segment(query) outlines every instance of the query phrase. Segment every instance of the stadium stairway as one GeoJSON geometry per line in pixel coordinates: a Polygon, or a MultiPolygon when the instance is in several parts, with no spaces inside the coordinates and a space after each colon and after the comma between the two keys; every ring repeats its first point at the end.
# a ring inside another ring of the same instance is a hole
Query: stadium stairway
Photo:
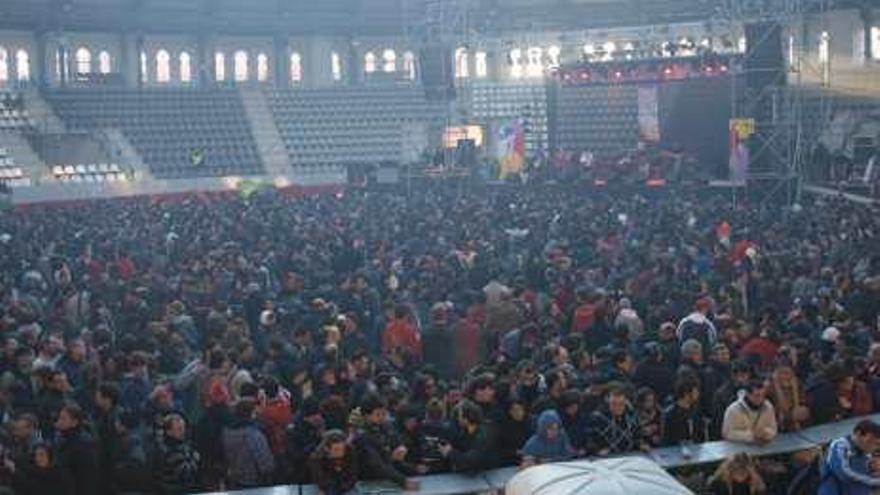
{"type": "Polygon", "coordinates": [[[250,124],[253,136],[267,175],[271,177],[288,177],[293,175],[286,149],[275,122],[264,93],[260,89],[251,87],[241,87],[240,93],[246,116],[250,124]]]}
{"type": "Polygon", "coordinates": [[[39,183],[44,179],[50,178],[50,168],[39,157],[37,153],[33,150],[26,138],[18,133],[0,132],[0,148],[5,148],[13,158],[16,166],[21,168],[24,176],[30,178],[31,184],[35,184],[39,183]]]}
{"type": "Polygon", "coordinates": [[[154,177],[148,165],[146,165],[140,155],[121,130],[114,128],[105,128],[95,133],[99,140],[101,140],[104,146],[114,161],[124,164],[133,169],[135,176],[138,180],[153,180],[154,177]]]}
{"type": "Polygon", "coordinates": [[[38,89],[31,87],[24,91],[24,99],[26,107],[30,115],[31,120],[38,131],[50,134],[61,134],[65,133],[67,129],[52,107],[43,98],[38,89]]]}

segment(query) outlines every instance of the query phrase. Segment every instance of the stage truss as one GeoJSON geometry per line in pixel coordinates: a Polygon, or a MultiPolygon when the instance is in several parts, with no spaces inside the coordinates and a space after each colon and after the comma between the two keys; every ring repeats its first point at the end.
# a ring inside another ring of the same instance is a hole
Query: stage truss
{"type": "Polygon", "coordinates": [[[787,67],[773,76],[776,80],[757,90],[750,89],[747,81],[758,72],[768,69],[753,68],[751,62],[773,37],[771,30],[765,30],[755,42],[747,45],[740,64],[735,65],[731,82],[731,118],[755,118],[755,127],[763,133],[757,147],[752,149],[751,163],[759,166],[750,169],[746,177],[746,195],[762,203],[782,201],[789,204],[799,201],[803,183],[803,171],[825,123],[831,121],[831,99],[823,86],[828,79],[829,63],[807,55],[814,54],[809,48],[818,44],[820,40],[813,38],[808,27],[810,17],[827,23],[824,13],[829,12],[831,0],[719,0],[719,17],[727,25],[732,39],[739,40],[745,37],[745,27],[750,24],[780,24],[782,31],[783,58],[787,63],[787,67]],[[812,81],[823,81],[818,88],[812,81]]]}

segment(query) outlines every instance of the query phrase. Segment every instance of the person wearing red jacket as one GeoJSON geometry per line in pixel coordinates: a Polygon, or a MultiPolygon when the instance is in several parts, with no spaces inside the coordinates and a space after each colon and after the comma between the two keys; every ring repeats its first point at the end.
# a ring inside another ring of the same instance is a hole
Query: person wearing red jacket
{"type": "Polygon", "coordinates": [[[405,306],[397,306],[394,311],[394,317],[384,330],[382,347],[383,351],[386,355],[391,354],[395,349],[402,348],[408,351],[410,355],[421,358],[422,354],[422,346],[421,337],[417,328],[413,323],[410,313],[405,306]]]}

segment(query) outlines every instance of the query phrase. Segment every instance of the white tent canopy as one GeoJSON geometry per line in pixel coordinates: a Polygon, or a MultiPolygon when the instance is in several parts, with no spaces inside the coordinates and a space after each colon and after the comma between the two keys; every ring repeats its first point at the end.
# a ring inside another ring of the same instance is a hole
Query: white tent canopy
{"type": "Polygon", "coordinates": [[[520,472],[506,484],[505,495],[614,495],[637,494],[666,495],[684,495],[692,493],[656,463],[646,458],[638,457],[622,458],[549,464],[533,467],[520,472]]]}

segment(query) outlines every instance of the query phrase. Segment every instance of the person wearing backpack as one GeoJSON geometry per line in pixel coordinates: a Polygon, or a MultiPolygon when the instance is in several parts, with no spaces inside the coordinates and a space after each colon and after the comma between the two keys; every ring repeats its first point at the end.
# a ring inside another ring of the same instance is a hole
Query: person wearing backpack
{"type": "Polygon", "coordinates": [[[856,425],[852,434],[835,440],[830,445],[824,461],[821,467],[821,482],[818,495],[869,495],[875,490],[880,488],[880,460],[873,455],[880,450],[880,425],[871,420],[863,420],[856,425]]]}

